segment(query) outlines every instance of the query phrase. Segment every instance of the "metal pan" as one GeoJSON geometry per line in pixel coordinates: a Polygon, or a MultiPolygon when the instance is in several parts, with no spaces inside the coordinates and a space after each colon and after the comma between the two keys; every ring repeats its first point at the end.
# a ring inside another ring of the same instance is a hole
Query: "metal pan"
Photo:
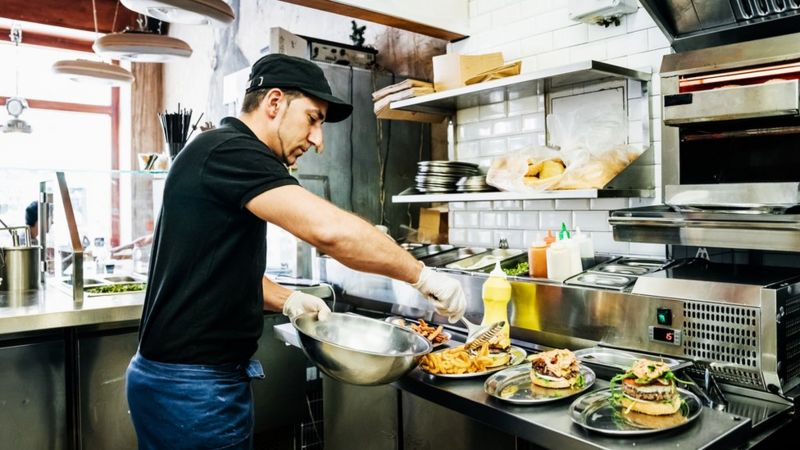
{"type": "Polygon", "coordinates": [[[575,285],[607,289],[622,290],[634,283],[637,277],[632,276],[617,274],[589,272],[583,272],[564,281],[568,285],[575,285]]]}
{"type": "Polygon", "coordinates": [[[492,267],[496,262],[517,256],[525,252],[523,250],[515,249],[495,249],[488,252],[481,254],[445,265],[445,268],[469,271],[480,271],[488,267],[492,267]]]}
{"type": "Polygon", "coordinates": [[[421,247],[410,250],[411,255],[418,259],[420,259],[428,257],[448,251],[455,249],[454,245],[427,245],[421,247]]]}
{"type": "Polygon", "coordinates": [[[426,266],[433,267],[443,267],[450,263],[464,259],[469,257],[487,252],[487,248],[475,247],[467,247],[463,248],[459,248],[428,257],[419,259],[425,263],[426,266]]]}

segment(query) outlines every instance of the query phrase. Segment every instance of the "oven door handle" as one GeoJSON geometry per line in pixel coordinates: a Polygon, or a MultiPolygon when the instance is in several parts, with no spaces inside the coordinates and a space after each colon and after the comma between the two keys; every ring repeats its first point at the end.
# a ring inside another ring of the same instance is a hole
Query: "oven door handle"
{"type": "Polygon", "coordinates": [[[644,218],[640,217],[628,217],[619,216],[615,217],[609,217],[608,221],[611,226],[648,226],[671,227],[721,228],[727,228],[734,229],[738,228],[751,230],[756,229],[767,230],[785,230],[800,231],[800,223],[784,221],[747,221],[741,220],[737,221],[688,219],[689,218],[651,217],[644,218]]]}

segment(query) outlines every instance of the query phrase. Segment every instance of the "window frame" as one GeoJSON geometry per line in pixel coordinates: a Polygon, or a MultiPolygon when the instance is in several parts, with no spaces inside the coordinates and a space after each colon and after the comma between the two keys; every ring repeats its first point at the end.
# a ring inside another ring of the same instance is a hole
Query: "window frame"
{"type": "MultiPolygon", "coordinates": [[[[40,109],[109,115],[111,119],[111,140],[110,144],[111,156],[111,170],[120,170],[120,87],[111,87],[111,101],[109,106],[54,101],[43,99],[36,99],[26,98],[30,109],[40,109]]],[[[24,41],[21,45],[37,46],[93,53],[92,41],[85,40],[64,36],[54,35],[31,31],[24,31],[24,41]]],[[[113,211],[119,211],[120,205],[120,191],[118,183],[112,183],[111,190],[111,246],[118,246],[120,241],[120,219],[118,214],[114,215],[113,211]]],[[[0,39],[11,43],[10,34],[11,29],[0,27],[0,39]]],[[[4,107],[9,97],[0,96],[0,106],[4,107]]]]}

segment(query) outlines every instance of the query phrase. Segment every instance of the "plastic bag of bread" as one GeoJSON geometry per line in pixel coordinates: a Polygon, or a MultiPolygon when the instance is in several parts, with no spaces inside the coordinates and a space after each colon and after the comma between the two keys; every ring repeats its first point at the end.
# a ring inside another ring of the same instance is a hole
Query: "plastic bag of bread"
{"type": "Polygon", "coordinates": [[[558,181],[565,171],[566,167],[560,152],[546,147],[535,146],[512,153],[494,158],[486,176],[486,183],[503,191],[520,192],[528,192],[532,190],[542,190],[552,188],[558,181]]]}
{"type": "Polygon", "coordinates": [[[552,144],[559,147],[566,169],[563,175],[548,189],[578,189],[603,188],[617,175],[640,156],[645,149],[641,146],[628,145],[628,127],[624,110],[609,105],[601,106],[591,104],[560,114],[551,114],[547,116],[547,124],[552,144]]]}
{"type": "Polygon", "coordinates": [[[619,145],[602,151],[592,153],[587,150],[579,150],[565,153],[565,157],[569,154],[567,170],[550,189],[580,189],[603,188],[615,177],[642,154],[643,148],[627,145],[619,145]]]}

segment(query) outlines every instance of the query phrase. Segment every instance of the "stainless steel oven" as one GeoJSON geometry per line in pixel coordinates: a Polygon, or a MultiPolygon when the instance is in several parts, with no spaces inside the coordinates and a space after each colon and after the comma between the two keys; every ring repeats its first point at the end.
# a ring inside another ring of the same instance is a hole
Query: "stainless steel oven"
{"type": "Polygon", "coordinates": [[[616,240],[728,248],[785,251],[800,251],[800,127],[800,33],[665,56],[661,67],[662,111],[662,183],[664,205],[615,211],[610,218],[616,240]]]}

